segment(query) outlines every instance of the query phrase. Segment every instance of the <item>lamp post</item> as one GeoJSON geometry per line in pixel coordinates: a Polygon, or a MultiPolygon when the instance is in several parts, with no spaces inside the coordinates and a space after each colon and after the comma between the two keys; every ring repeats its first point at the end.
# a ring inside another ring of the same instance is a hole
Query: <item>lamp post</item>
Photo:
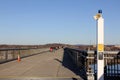
{"type": "Polygon", "coordinates": [[[98,10],[98,12],[94,17],[94,18],[97,22],[97,80],[104,80],[104,20],[102,16],[102,10],[98,10]]]}

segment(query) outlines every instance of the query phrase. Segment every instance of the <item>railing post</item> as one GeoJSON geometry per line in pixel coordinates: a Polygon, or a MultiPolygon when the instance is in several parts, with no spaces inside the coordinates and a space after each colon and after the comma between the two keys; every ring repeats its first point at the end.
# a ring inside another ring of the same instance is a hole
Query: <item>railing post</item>
{"type": "Polygon", "coordinates": [[[5,60],[9,59],[8,58],[8,51],[6,51],[5,54],[5,60]]]}
{"type": "Polygon", "coordinates": [[[76,52],[76,62],[77,66],[79,66],[78,63],[78,52],[76,52]]]}
{"type": "Polygon", "coordinates": [[[15,54],[13,49],[12,53],[13,51],[12,58],[15,59],[15,54]]]}
{"type": "Polygon", "coordinates": [[[118,66],[119,68],[118,64],[119,66],[118,61],[118,54],[117,57],[117,76],[119,72],[118,70],[119,70],[118,66]]]}

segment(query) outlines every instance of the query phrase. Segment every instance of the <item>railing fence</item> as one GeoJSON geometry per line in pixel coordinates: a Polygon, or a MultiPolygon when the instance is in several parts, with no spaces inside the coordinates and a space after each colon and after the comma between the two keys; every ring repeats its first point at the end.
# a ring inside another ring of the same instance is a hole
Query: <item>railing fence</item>
{"type": "MultiPolygon", "coordinates": [[[[84,79],[86,79],[87,76],[87,78],[89,80],[96,80],[97,78],[97,64],[96,66],[97,62],[97,55],[96,51],[85,51],[77,49],[67,48],[65,48],[65,50],[70,56],[74,62],[79,68],[80,70],[84,70],[83,71],[84,76],[86,76],[84,79]]],[[[105,51],[104,54],[104,66],[105,64],[104,69],[104,79],[107,80],[116,80],[120,79],[120,52],[118,51],[105,51]]]]}

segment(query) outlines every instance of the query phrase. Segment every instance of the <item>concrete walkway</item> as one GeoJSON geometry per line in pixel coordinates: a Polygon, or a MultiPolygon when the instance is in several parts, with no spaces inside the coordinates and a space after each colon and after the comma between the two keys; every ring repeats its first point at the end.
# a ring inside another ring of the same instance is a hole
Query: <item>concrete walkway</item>
{"type": "Polygon", "coordinates": [[[72,71],[63,65],[63,61],[64,53],[63,49],[59,49],[59,50],[52,52],[48,52],[32,56],[28,57],[22,59],[21,62],[13,61],[2,64],[0,64],[0,78],[19,78],[17,77],[22,78],[32,78],[30,77],[35,78],[79,78],[81,80],[80,76],[77,75],[72,71]]]}

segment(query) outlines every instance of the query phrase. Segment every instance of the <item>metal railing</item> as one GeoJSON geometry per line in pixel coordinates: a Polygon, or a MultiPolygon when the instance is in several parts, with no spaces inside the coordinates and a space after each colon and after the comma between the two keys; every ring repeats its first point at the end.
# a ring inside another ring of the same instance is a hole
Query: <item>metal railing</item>
{"type": "Polygon", "coordinates": [[[85,64],[87,53],[88,52],[77,49],[65,48],[64,51],[65,53],[69,54],[70,57],[79,69],[79,70],[81,74],[80,76],[85,80],[87,79],[86,73],[86,69],[85,64]]]}
{"type": "Polygon", "coordinates": [[[17,58],[19,54],[21,58],[34,55],[44,52],[49,51],[49,48],[47,48],[43,49],[45,48],[41,49],[37,48],[39,49],[28,49],[30,48],[21,49],[15,48],[17,49],[0,49],[0,63],[2,63],[10,61],[17,59],[17,58]]]}
{"type": "MultiPolygon", "coordinates": [[[[79,68],[81,71],[81,68],[84,72],[84,79],[93,80],[95,79],[96,80],[97,76],[97,64],[96,66],[97,62],[97,55],[96,51],[85,51],[77,49],[65,48],[65,50],[70,56],[74,62],[79,68]]],[[[107,80],[114,79],[112,80],[120,79],[120,52],[118,51],[105,51],[104,54],[104,66],[105,64],[104,71],[104,79],[107,80]]]]}
{"type": "Polygon", "coordinates": [[[115,52],[111,53],[113,52],[109,53],[111,52],[106,52],[104,56],[104,65],[105,63],[104,72],[104,76],[106,80],[109,80],[107,79],[111,80],[120,79],[120,52],[115,52]]]}

